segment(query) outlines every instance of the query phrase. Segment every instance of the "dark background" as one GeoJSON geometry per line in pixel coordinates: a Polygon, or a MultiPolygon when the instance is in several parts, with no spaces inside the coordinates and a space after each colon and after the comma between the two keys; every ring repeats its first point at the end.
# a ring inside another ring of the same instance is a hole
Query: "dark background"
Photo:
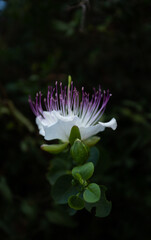
{"type": "Polygon", "coordinates": [[[74,239],[129,240],[133,239],[142,240],[150,240],[151,236],[151,144],[151,61],[151,2],[147,0],[95,0],[89,1],[35,0],[8,0],[4,9],[0,11],[0,135],[1,139],[0,150],[0,240],[31,240],[60,238],[65,239],[74,239]],[[37,91],[41,90],[45,95],[48,85],[53,85],[56,80],[66,84],[68,74],[72,75],[72,79],[79,90],[84,86],[87,92],[91,92],[93,86],[97,87],[101,85],[103,89],[110,89],[113,95],[109,102],[103,119],[107,121],[114,117],[118,120],[118,127],[116,131],[108,129],[100,135],[102,140],[96,145],[100,150],[100,161],[98,165],[96,174],[98,183],[106,185],[108,189],[107,194],[113,205],[110,216],[101,219],[94,216],[84,210],[79,212],[71,218],[61,209],[55,206],[50,194],[50,186],[45,176],[52,156],[41,151],[39,146],[45,141],[38,133],[35,118],[29,107],[28,100],[29,93],[34,97],[37,91]]]}

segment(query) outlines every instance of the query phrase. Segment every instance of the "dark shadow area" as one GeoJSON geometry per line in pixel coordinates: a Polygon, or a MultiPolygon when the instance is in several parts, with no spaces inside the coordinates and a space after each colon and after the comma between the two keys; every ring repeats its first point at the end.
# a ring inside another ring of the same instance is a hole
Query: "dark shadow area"
{"type": "Polygon", "coordinates": [[[133,240],[151,240],[150,224],[151,220],[151,16],[150,12],[151,4],[149,0],[138,1],[132,0],[108,0],[76,1],[47,0],[43,1],[19,0],[10,0],[3,4],[0,0],[0,136],[1,140],[0,149],[1,154],[0,161],[0,240],[46,240],[56,238],[68,239],[133,240]],[[91,93],[93,87],[98,88],[99,84],[104,89],[109,89],[112,94],[103,117],[103,121],[108,121],[113,117],[117,118],[118,126],[116,131],[107,129],[99,135],[102,139],[97,145],[100,151],[100,160],[96,170],[96,178],[98,183],[108,187],[107,196],[112,202],[112,210],[110,216],[100,219],[84,210],[71,217],[59,206],[55,206],[50,193],[50,186],[46,178],[46,173],[51,160],[52,156],[41,151],[40,146],[46,141],[39,135],[34,116],[28,104],[28,95],[34,96],[40,89],[45,97],[48,85],[54,85],[56,81],[62,81],[64,85],[67,84],[67,77],[69,73],[72,77],[73,82],[80,91],[83,85],[86,91],[91,93]]]}

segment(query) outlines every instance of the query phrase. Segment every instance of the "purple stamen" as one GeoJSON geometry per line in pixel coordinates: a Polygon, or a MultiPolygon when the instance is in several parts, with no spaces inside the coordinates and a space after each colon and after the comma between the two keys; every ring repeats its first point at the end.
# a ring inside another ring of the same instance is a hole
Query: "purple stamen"
{"type": "MultiPolygon", "coordinates": [[[[92,95],[91,99],[89,99],[89,94],[84,91],[84,87],[82,87],[82,98],[80,102],[79,99],[79,93],[76,88],[77,87],[73,87],[73,83],[72,81],[69,87],[65,86],[63,89],[62,82],[60,82],[59,86],[59,90],[58,88],[58,84],[56,81],[55,86],[55,88],[54,88],[50,86],[48,88],[47,96],[44,100],[45,109],[49,112],[54,111],[59,111],[64,117],[68,115],[74,115],[78,116],[81,121],[81,122],[84,126],[88,126],[93,125],[97,123],[104,112],[111,95],[108,90],[102,94],[100,85],[98,90],[97,92],[95,88],[93,89],[94,93],[92,95]]],[[[36,117],[41,116],[44,118],[43,110],[41,101],[42,97],[42,96],[41,92],[40,92],[36,94],[35,102],[32,101],[30,95],[29,98],[29,103],[32,110],[36,117]]]]}

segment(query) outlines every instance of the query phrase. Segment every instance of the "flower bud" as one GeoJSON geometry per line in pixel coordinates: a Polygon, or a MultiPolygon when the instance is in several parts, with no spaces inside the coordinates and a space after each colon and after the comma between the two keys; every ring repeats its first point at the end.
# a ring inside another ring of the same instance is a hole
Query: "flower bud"
{"type": "Polygon", "coordinates": [[[83,165],[81,164],[85,163],[88,158],[88,152],[87,148],[81,140],[77,139],[76,139],[73,144],[70,151],[72,156],[72,157],[78,166],[79,165],[83,165]]]}
{"type": "Polygon", "coordinates": [[[70,144],[73,145],[73,144],[76,139],[80,139],[81,141],[81,137],[79,128],[77,126],[73,126],[70,133],[69,140],[70,144]]]}

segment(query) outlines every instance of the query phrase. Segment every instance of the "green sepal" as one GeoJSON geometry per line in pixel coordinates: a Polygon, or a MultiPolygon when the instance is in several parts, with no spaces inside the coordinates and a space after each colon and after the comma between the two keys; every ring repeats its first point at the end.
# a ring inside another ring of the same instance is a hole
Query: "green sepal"
{"type": "Polygon", "coordinates": [[[81,140],[77,139],[76,139],[73,144],[70,150],[73,160],[79,165],[81,165],[86,162],[87,158],[88,160],[88,156],[89,156],[87,147],[83,144],[81,140]]]}
{"type": "Polygon", "coordinates": [[[94,203],[100,200],[101,195],[101,191],[99,185],[95,184],[97,183],[92,183],[90,184],[89,184],[83,194],[83,197],[86,202],[90,203],[94,203]]]}
{"type": "Polygon", "coordinates": [[[74,167],[72,170],[72,176],[76,179],[78,174],[83,178],[81,179],[87,180],[93,175],[94,171],[94,166],[92,162],[88,162],[88,163],[83,164],[85,165],[74,167]]]}
{"type": "Polygon", "coordinates": [[[77,126],[73,126],[70,133],[69,140],[70,144],[73,145],[73,144],[76,139],[80,139],[81,141],[81,135],[78,127],[77,126]]]}
{"type": "Polygon", "coordinates": [[[41,149],[52,154],[57,154],[61,152],[66,149],[69,143],[63,143],[61,144],[53,144],[49,145],[45,144],[41,145],[41,149]]]}
{"type": "Polygon", "coordinates": [[[78,196],[73,195],[69,197],[68,201],[68,205],[72,208],[76,210],[80,210],[84,208],[85,204],[83,199],[78,196]]]}
{"type": "Polygon", "coordinates": [[[101,137],[95,136],[93,136],[83,141],[86,146],[91,147],[95,145],[95,144],[99,142],[100,138],[101,137]]]}

